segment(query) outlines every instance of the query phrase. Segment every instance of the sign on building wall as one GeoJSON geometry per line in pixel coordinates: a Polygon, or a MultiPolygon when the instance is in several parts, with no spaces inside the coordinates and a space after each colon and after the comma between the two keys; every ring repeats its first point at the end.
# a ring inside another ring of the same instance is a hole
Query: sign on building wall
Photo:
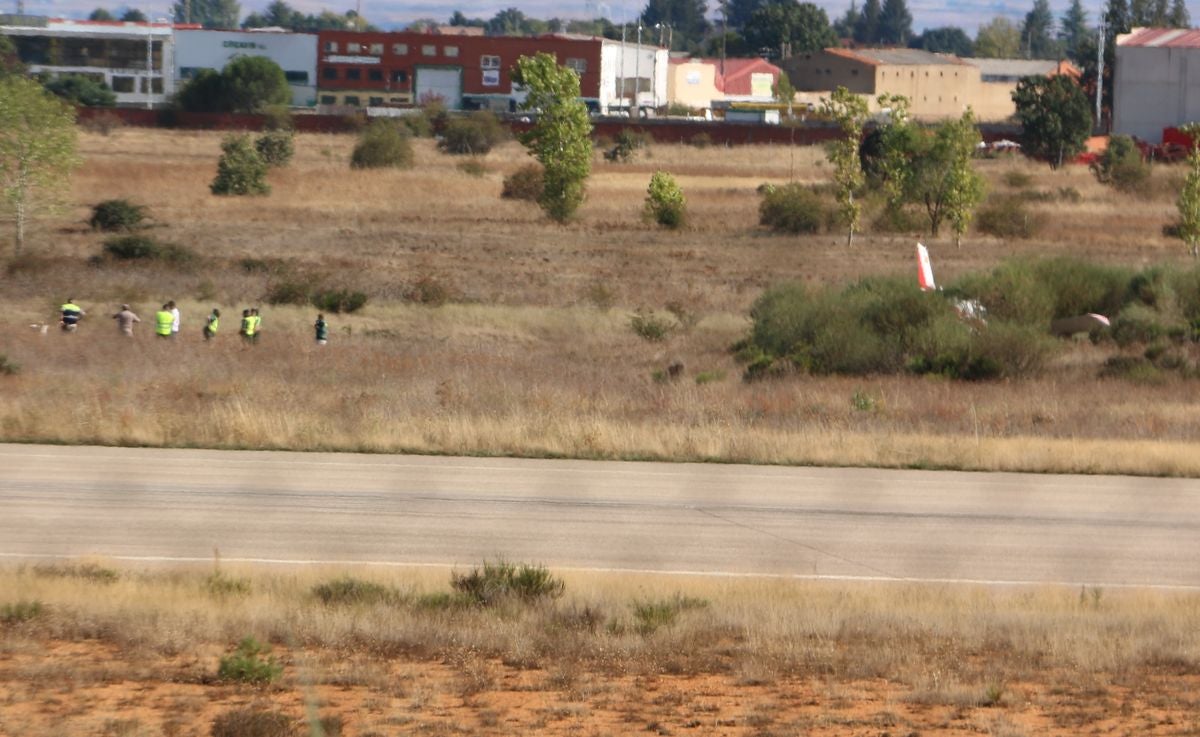
{"type": "Polygon", "coordinates": [[[500,75],[499,70],[486,69],[482,71],[482,82],[483,86],[492,87],[500,86],[500,75]]]}
{"type": "Polygon", "coordinates": [[[686,84],[691,85],[699,85],[701,81],[701,74],[697,71],[693,71],[686,74],[686,84]]]}
{"type": "Polygon", "coordinates": [[[755,97],[773,97],[774,76],[770,73],[751,73],[751,95],[755,97]]]}

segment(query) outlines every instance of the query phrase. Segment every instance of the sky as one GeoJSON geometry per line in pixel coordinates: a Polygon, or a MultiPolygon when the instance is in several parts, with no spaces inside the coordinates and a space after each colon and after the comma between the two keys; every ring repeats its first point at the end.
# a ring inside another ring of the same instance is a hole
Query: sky
{"type": "MultiPolygon", "coordinates": [[[[516,7],[529,16],[541,18],[558,17],[566,19],[589,18],[605,15],[617,23],[635,18],[642,6],[635,1],[609,0],[499,0],[466,0],[440,3],[403,0],[359,0],[362,4],[362,15],[382,28],[398,28],[418,18],[448,19],[456,8],[469,17],[489,18],[503,8],[516,7]]],[[[998,15],[1019,21],[1032,5],[1032,0],[908,0],[908,6],[914,17],[914,31],[948,25],[963,27],[972,37],[979,25],[998,15]]],[[[26,13],[61,17],[84,17],[105,0],[25,0],[26,13]]],[[[168,17],[171,0],[114,0],[109,9],[137,7],[153,18],[168,17]]],[[[354,8],[354,0],[341,0],[342,4],[310,0],[288,0],[289,4],[307,13],[328,9],[339,12],[354,8]]],[[[815,0],[829,14],[831,21],[843,15],[850,0],[815,0]]],[[[243,14],[264,9],[271,0],[241,0],[243,14]]],[[[1097,17],[1101,4],[1096,0],[1084,0],[1090,21],[1097,17]]],[[[1050,0],[1056,18],[1061,16],[1071,0],[1050,0]]],[[[14,12],[16,0],[0,0],[4,12],[14,12]]],[[[1198,0],[1191,0],[1188,7],[1195,20],[1198,0]]],[[[710,13],[715,10],[717,0],[708,0],[710,13]]]]}

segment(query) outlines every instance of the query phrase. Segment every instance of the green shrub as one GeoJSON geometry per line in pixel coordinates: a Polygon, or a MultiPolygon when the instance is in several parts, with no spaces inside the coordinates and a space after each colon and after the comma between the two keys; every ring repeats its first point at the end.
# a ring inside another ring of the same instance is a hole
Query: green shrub
{"type": "Polygon", "coordinates": [[[472,177],[483,177],[487,172],[489,168],[481,161],[473,158],[461,162],[456,166],[457,170],[472,177]]]}
{"type": "Polygon", "coordinates": [[[565,585],[562,580],[553,576],[547,568],[537,565],[511,563],[501,559],[494,562],[485,561],[481,567],[474,568],[467,574],[452,573],[451,584],[454,590],[468,597],[480,606],[491,606],[509,600],[531,603],[545,599],[556,599],[564,593],[565,585]]]}
{"type": "Polygon", "coordinates": [[[698,385],[703,385],[717,382],[724,381],[726,377],[726,372],[719,370],[703,371],[696,374],[694,382],[698,385]]]}
{"type": "Polygon", "coordinates": [[[544,170],[540,165],[530,164],[521,167],[503,180],[502,198],[537,202],[544,192],[544,170]]]}
{"type": "Polygon", "coordinates": [[[226,137],[222,143],[223,153],[218,163],[218,169],[216,177],[210,186],[212,193],[218,195],[267,195],[271,190],[266,181],[268,166],[245,134],[226,137]]]}
{"type": "Polygon", "coordinates": [[[827,207],[818,195],[809,188],[799,183],[791,183],[783,186],[765,188],[759,210],[761,224],[767,226],[778,232],[798,233],[818,233],[828,220],[827,207]]]}
{"type": "Polygon", "coordinates": [[[1132,138],[1125,135],[1115,135],[1110,137],[1107,148],[1089,167],[1099,182],[1110,185],[1122,192],[1131,192],[1139,189],[1150,176],[1150,165],[1144,161],[1140,150],[1132,138]]]}
{"type": "Polygon", "coordinates": [[[51,564],[34,566],[32,570],[35,576],[46,578],[73,578],[85,580],[92,583],[105,584],[115,583],[121,577],[117,570],[92,563],[84,563],[82,564],[57,565],[51,564]]]}
{"type": "Polygon", "coordinates": [[[285,714],[251,708],[241,708],[225,712],[214,718],[211,730],[211,737],[294,737],[297,733],[295,722],[285,714]]]}
{"type": "Polygon", "coordinates": [[[884,205],[871,223],[871,230],[880,233],[911,233],[924,231],[929,223],[926,216],[912,208],[884,205]]]}
{"type": "Polygon", "coordinates": [[[434,134],[434,128],[432,120],[425,110],[419,110],[417,112],[400,117],[399,120],[413,137],[418,138],[431,138],[434,134]]]}
{"type": "Polygon", "coordinates": [[[449,154],[470,155],[484,155],[508,137],[508,131],[495,115],[486,111],[476,111],[465,117],[456,117],[449,120],[442,132],[442,137],[438,144],[439,149],[449,154]]]}
{"type": "Polygon", "coordinates": [[[345,289],[328,289],[314,292],[311,298],[311,304],[324,312],[339,313],[352,313],[362,308],[368,302],[368,297],[364,292],[345,289]]]}
{"type": "Polygon", "coordinates": [[[43,615],[46,609],[40,601],[34,600],[22,600],[0,606],[0,624],[7,625],[13,625],[30,621],[43,615]]]}
{"type": "Polygon", "coordinates": [[[438,307],[443,305],[451,299],[451,291],[449,287],[434,275],[421,275],[405,292],[404,296],[407,301],[433,307],[438,307]]]}
{"type": "Polygon", "coordinates": [[[1125,308],[1111,323],[1111,334],[1113,339],[1118,345],[1123,347],[1135,344],[1148,344],[1167,335],[1168,327],[1163,321],[1161,315],[1151,308],[1138,304],[1134,304],[1125,308]]]}
{"type": "Polygon", "coordinates": [[[674,322],[665,318],[655,315],[653,312],[639,309],[630,317],[630,326],[634,333],[648,342],[661,342],[669,338],[676,326],[674,322]]]}
{"type": "Polygon", "coordinates": [[[461,593],[435,592],[418,596],[413,602],[413,607],[418,610],[429,611],[449,611],[467,608],[475,605],[475,600],[471,597],[461,593]]]}
{"type": "Polygon", "coordinates": [[[0,354],[0,375],[12,376],[17,375],[20,371],[20,365],[4,354],[0,354]]]}
{"type": "Polygon", "coordinates": [[[219,598],[249,595],[251,589],[251,583],[248,579],[231,577],[218,570],[209,575],[204,581],[204,587],[211,596],[219,598]]]}
{"type": "Polygon", "coordinates": [[[1052,318],[1070,317],[1086,313],[1097,313],[1105,315],[1116,315],[1126,302],[1133,274],[1128,269],[1106,266],[1072,257],[1057,257],[1034,262],[1034,277],[1053,297],[1052,318]]]}
{"type": "Polygon", "coordinates": [[[386,604],[396,602],[399,596],[395,590],[378,583],[347,576],[316,585],[312,589],[312,595],[325,604],[335,606],[386,604]]]}
{"type": "Polygon", "coordinates": [[[220,659],[217,676],[221,680],[257,684],[269,684],[279,679],[282,674],[282,666],[276,663],[274,659],[265,656],[269,654],[269,648],[251,637],[246,637],[238,645],[234,652],[220,659]]]}
{"type": "Polygon", "coordinates": [[[106,255],[112,258],[131,261],[136,260],[157,261],[176,266],[185,266],[197,260],[196,254],[186,247],[175,244],[159,242],[149,237],[137,235],[128,235],[111,238],[105,241],[103,248],[106,255]]]}
{"type": "Polygon", "coordinates": [[[673,597],[668,599],[636,601],[631,605],[636,629],[640,634],[649,635],[661,628],[674,625],[682,612],[706,608],[708,604],[707,600],[677,594],[673,597]]]}
{"type": "Polygon", "coordinates": [[[45,90],[73,105],[92,107],[114,107],[117,101],[116,94],[104,82],[82,74],[62,74],[44,83],[45,90]]]}
{"type": "Polygon", "coordinates": [[[263,111],[264,121],[263,128],[265,131],[274,132],[279,131],[288,132],[295,131],[294,119],[289,107],[285,104],[273,104],[265,107],[263,111]]]}
{"type": "Polygon", "coordinates": [[[93,229],[111,232],[116,231],[131,231],[142,226],[146,218],[146,207],[131,202],[125,199],[105,200],[94,206],[92,216],[89,223],[93,229]]]}
{"type": "Polygon", "coordinates": [[[288,304],[297,305],[309,304],[314,287],[313,279],[308,278],[288,278],[271,283],[264,300],[272,305],[288,304]]]}
{"type": "Polygon", "coordinates": [[[1148,359],[1143,356],[1133,356],[1117,355],[1107,359],[1100,372],[1101,378],[1117,378],[1139,383],[1155,384],[1162,382],[1165,378],[1163,372],[1148,359]]]}
{"type": "Polygon", "coordinates": [[[274,130],[263,134],[255,140],[255,148],[259,155],[268,167],[278,168],[286,166],[294,156],[294,135],[289,130],[274,130]]]}
{"type": "Polygon", "coordinates": [[[382,168],[386,167],[409,168],[413,163],[413,151],[407,127],[385,119],[380,119],[371,123],[362,133],[351,157],[351,167],[356,168],[382,168]]]}
{"type": "Polygon", "coordinates": [[[686,215],[686,201],[682,192],[673,176],[666,172],[659,171],[652,174],[644,207],[646,216],[662,226],[671,229],[677,229],[683,225],[686,215]]]}
{"type": "Polygon", "coordinates": [[[1018,170],[1008,170],[1002,176],[1003,182],[1009,187],[1016,189],[1024,189],[1032,186],[1032,176],[1026,172],[1018,170]]]}
{"type": "Polygon", "coordinates": [[[979,209],[974,220],[978,232],[1002,238],[1015,239],[1027,239],[1035,237],[1045,225],[1045,216],[1040,213],[1031,212],[1021,197],[1005,196],[990,200],[979,209]]]}

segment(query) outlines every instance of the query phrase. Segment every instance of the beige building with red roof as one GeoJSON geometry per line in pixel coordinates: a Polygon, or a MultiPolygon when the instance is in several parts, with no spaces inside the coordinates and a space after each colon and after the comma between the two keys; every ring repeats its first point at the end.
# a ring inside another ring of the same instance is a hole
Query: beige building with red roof
{"type": "Polygon", "coordinates": [[[698,110],[712,109],[714,101],[753,102],[771,102],[774,98],[773,89],[777,80],[784,73],[780,68],[761,58],[713,59],[693,59],[670,59],[667,84],[668,101],[698,110]]]}
{"type": "Polygon", "coordinates": [[[1112,132],[1135,136],[1151,143],[1161,143],[1163,129],[1200,121],[1200,30],[1182,29],[1136,28],[1131,33],[1118,36],[1114,77],[1113,120],[1112,132]]]}

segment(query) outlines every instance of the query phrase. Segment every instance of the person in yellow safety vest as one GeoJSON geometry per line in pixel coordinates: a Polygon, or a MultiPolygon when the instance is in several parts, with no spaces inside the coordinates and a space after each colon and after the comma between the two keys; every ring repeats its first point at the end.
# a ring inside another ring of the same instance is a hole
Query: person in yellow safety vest
{"type": "Polygon", "coordinates": [[[251,318],[253,322],[253,325],[251,333],[251,338],[253,343],[257,344],[261,329],[261,317],[258,308],[251,308],[251,318]]]}
{"type": "Polygon", "coordinates": [[[253,341],[255,329],[255,322],[252,316],[250,309],[244,309],[242,314],[241,325],[239,332],[245,342],[249,343],[253,341]]]}
{"type": "Polygon", "coordinates": [[[210,340],[218,333],[220,313],[217,308],[213,308],[203,329],[203,334],[206,341],[210,340]]]}
{"type": "Polygon", "coordinates": [[[68,332],[73,332],[81,319],[86,313],[79,306],[74,303],[73,298],[68,298],[67,302],[61,306],[61,326],[63,331],[68,332]]]}
{"type": "Polygon", "coordinates": [[[167,304],[164,304],[162,308],[156,314],[156,328],[155,326],[156,335],[160,338],[171,338],[173,335],[172,328],[174,321],[174,315],[169,309],[167,304]]]}

